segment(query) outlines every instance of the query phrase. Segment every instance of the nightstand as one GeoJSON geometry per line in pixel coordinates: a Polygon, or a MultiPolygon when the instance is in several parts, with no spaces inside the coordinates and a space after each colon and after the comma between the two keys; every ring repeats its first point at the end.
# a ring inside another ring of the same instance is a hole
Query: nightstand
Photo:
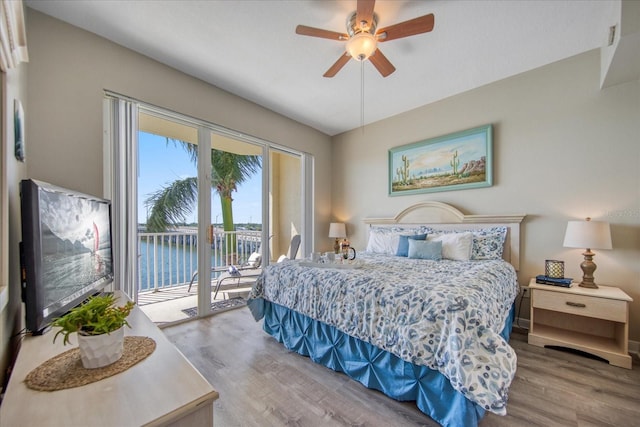
{"type": "Polygon", "coordinates": [[[597,289],[579,287],[577,283],[569,288],[540,284],[531,279],[529,286],[531,298],[530,328],[527,343],[538,346],[557,346],[579,350],[601,357],[613,365],[631,369],[632,359],[628,352],[628,333],[629,303],[633,299],[617,287],[600,285],[597,289]]]}

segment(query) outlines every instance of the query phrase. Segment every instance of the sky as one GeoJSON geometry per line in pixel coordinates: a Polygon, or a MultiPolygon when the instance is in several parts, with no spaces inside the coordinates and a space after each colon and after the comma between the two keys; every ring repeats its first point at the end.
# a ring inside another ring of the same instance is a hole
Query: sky
{"type": "MultiPolygon", "coordinates": [[[[197,176],[196,164],[192,162],[184,149],[171,143],[167,144],[165,138],[140,131],[138,140],[139,146],[138,209],[139,223],[145,223],[148,214],[145,202],[149,195],[176,180],[197,176]]],[[[248,180],[239,186],[237,191],[233,195],[233,213],[234,223],[261,223],[261,173],[260,171],[248,180]]],[[[212,194],[212,202],[211,217],[212,223],[222,223],[220,200],[214,190],[212,194]]],[[[194,211],[185,219],[186,223],[197,222],[197,209],[194,205],[194,211]]]]}
{"type": "Polygon", "coordinates": [[[454,153],[458,153],[459,165],[461,166],[472,160],[480,160],[480,158],[487,155],[487,142],[484,134],[473,134],[433,143],[416,143],[405,149],[396,150],[393,156],[393,171],[402,165],[401,155],[406,155],[409,161],[412,174],[425,174],[432,172],[451,171],[452,167],[450,164],[454,153]]]}

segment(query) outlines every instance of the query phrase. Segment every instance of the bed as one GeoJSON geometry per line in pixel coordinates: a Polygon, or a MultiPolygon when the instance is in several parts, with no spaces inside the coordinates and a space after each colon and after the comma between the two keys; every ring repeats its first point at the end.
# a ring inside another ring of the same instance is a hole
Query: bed
{"type": "Polygon", "coordinates": [[[356,261],[346,265],[316,265],[303,261],[290,261],[266,267],[251,292],[248,305],[256,320],[264,319],[263,329],[288,348],[336,371],[343,372],[370,388],[376,389],[397,400],[414,401],[420,410],[443,426],[475,426],[487,411],[505,415],[508,391],[516,369],[516,354],[508,344],[514,310],[513,304],[518,291],[519,246],[520,228],[524,215],[466,215],[450,205],[437,202],[423,202],[409,207],[391,218],[365,219],[368,231],[367,249],[356,261]]]}

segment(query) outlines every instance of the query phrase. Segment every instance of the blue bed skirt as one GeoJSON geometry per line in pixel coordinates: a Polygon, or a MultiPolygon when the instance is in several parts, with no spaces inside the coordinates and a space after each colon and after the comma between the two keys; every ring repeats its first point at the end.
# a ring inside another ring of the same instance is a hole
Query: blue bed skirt
{"type": "MultiPolygon", "coordinates": [[[[418,366],[405,361],[390,353],[341,332],[335,328],[279,305],[260,299],[249,301],[249,306],[257,320],[264,315],[263,329],[290,350],[309,357],[315,362],[347,375],[369,388],[381,391],[388,396],[399,401],[415,401],[418,408],[434,420],[444,426],[476,426],[486,411],[467,399],[452,387],[448,379],[439,372],[423,366],[418,366]]],[[[510,335],[515,311],[513,307],[501,335],[508,341],[510,335]]]]}

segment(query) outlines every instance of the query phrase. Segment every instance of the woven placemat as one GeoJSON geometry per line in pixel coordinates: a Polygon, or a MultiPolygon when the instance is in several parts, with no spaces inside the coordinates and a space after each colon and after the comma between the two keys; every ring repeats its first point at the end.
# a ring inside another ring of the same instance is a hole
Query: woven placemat
{"type": "Polygon", "coordinates": [[[41,391],[53,391],[77,387],[92,383],[124,371],[152,354],[156,347],[155,341],[149,337],[135,336],[125,336],[124,341],[123,355],[119,360],[109,365],[100,368],[88,369],[83,367],[80,357],[80,353],[77,347],[60,354],[46,361],[29,373],[25,379],[25,383],[29,388],[41,391]]]}

